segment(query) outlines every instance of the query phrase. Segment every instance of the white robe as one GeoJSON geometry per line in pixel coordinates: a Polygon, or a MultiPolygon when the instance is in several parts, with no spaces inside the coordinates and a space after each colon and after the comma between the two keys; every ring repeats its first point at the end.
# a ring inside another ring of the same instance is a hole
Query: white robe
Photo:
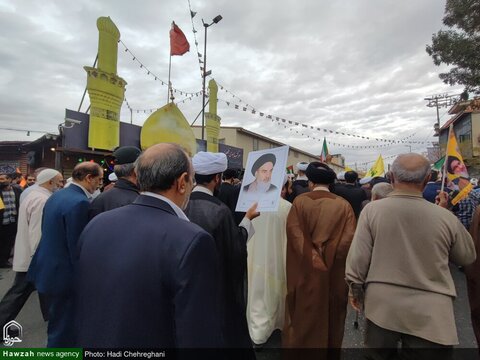
{"type": "Polygon", "coordinates": [[[39,186],[34,186],[28,195],[20,205],[19,210],[18,224],[16,238],[14,247],[13,270],[17,272],[27,272],[32,258],[37,248],[41,238],[41,228],[44,205],[52,193],[43,187],[39,186]]]}
{"type": "Polygon", "coordinates": [[[252,221],[255,228],[255,234],[247,244],[248,258],[247,262],[248,270],[248,289],[247,318],[250,336],[255,344],[262,344],[266,342],[275,329],[282,329],[284,324],[284,312],[286,289],[286,272],[285,268],[286,256],[286,221],[291,205],[287,200],[280,199],[279,207],[277,212],[265,212],[252,221]]]}

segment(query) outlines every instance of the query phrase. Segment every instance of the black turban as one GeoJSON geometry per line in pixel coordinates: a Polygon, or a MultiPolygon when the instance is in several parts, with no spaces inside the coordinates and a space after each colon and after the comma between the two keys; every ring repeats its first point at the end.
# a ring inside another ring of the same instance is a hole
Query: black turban
{"type": "Polygon", "coordinates": [[[276,162],[276,158],[274,154],[268,153],[259,157],[254,163],[251,169],[252,175],[256,176],[255,175],[255,172],[262,166],[266,163],[268,162],[272,162],[274,166],[276,162]]]}
{"type": "Polygon", "coordinates": [[[319,162],[313,162],[309,164],[306,170],[306,175],[309,181],[315,184],[323,184],[328,185],[333,183],[336,178],[335,172],[327,165],[323,163],[319,162]]]}

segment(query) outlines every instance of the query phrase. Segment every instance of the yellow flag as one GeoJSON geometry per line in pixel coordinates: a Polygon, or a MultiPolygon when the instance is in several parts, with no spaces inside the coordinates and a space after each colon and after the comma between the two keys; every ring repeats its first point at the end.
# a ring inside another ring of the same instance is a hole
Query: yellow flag
{"type": "Polygon", "coordinates": [[[446,156],[447,158],[445,162],[446,166],[447,175],[449,180],[454,180],[460,177],[469,178],[468,172],[464,163],[463,158],[459,150],[457,141],[454,132],[453,127],[450,127],[449,138],[447,144],[447,151],[446,156]]]}
{"type": "Polygon", "coordinates": [[[5,208],[5,206],[3,202],[2,198],[0,198],[0,210],[6,209],[5,208]]]}
{"type": "Polygon", "coordinates": [[[345,166],[345,171],[344,169],[345,172],[352,171],[353,171],[353,169],[347,166],[345,166]]]}
{"type": "Polygon", "coordinates": [[[455,134],[452,126],[450,126],[449,133],[449,138],[447,144],[446,159],[444,165],[445,166],[448,179],[452,182],[455,189],[460,191],[452,200],[452,204],[454,205],[467,196],[474,186],[470,182],[468,172],[459,149],[455,134]]]}
{"type": "Polygon", "coordinates": [[[365,177],[376,177],[384,175],[384,164],[383,159],[381,155],[379,155],[379,156],[375,163],[366,174],[365,177]]]}

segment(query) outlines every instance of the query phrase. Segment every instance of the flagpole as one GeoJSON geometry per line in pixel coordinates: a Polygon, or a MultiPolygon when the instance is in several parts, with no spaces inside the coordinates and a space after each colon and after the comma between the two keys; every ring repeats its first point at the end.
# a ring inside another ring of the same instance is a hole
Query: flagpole
{"type": "Polygon", "coordinates": [[[443,166],[442,180],[441,189],[440,191],[442,192],[444,191],[444,187],[446,174],[446,167],[448,163],[448,152],[450,140],[450,138],[452,127],[453,124],[451,124],[449,128],[447,143],[446,150],[445,160],[443,166]]]}
{"type": "Polygon", "coordinates": [[[170,101],[169,96],[170,96],[171,86],[171,80],[170,82],[171,76],[171,62],[172,56],[170,51],[169,61],[169,65],[168,80],[167,98],[167,105],[170,101]]]}
{"type": "MultiPolygon", "coordinates": [[[[167,105],[169,102],[170,91],[171,85],[171,66],[172,52],[171,45],[170,43],[170,47],[169,64],[168,78],[167,95],[167,105]]],[[[175,23],[172,20],[171,29],[173,29],[175,23]]]]}

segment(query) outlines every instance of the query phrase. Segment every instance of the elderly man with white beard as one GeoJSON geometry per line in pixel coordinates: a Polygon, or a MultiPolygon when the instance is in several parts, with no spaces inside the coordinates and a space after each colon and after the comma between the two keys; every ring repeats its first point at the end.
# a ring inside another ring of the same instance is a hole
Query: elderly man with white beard
{"type": "Polygon", "coordinates": [[[248,195],[255,194],[260,194],[273,192],[278,189],[275,185],[271,184],[271,179],[274,167],[276,162],[276,158],[274,154],[268,153],[259,157],[254,163],[251,169],[252,176],[255,176],[255,180],[251,183],[244,186],[243,189],[248,195]]]}
{"type": "MultiPolygon", "coordinates": [[[[48,199],[55,191],[63,186],[63,177],[57,170],[45,168],[37,176],[36,186],[32,188],[29,196],[21,204],[19,208],[18,228],[15,242],[13,264],[13,269],[16,273],[13,285],[0,302],[0,326],[3,327],[5,323],[15,319],[18,314],[21,310],[35,288],[31,283],[26,280],[27,272],[32,258],[40,241],[41,235],[41,225],[44,205],[48,199]]],[[[47,310],[44,299],[40,295],[40,303],[42,311],[45,321],[48,317],[47,310]]]]}

